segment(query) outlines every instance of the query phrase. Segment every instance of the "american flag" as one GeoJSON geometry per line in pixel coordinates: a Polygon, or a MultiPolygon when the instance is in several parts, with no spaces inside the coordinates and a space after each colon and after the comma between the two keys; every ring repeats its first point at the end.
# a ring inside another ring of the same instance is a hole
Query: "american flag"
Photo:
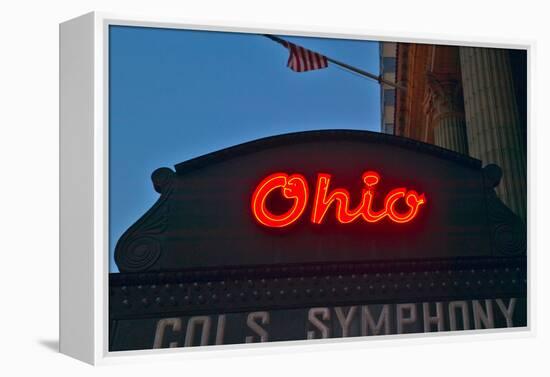
{"type": "Polygon", "coordinates": [[[328,67],[328,61],[326,57],[322,55],[289,42],[284,41],[286,47],[289,51],[289,57],[287,65],[290,69],[296,72],[304,72],[328,67]]]}

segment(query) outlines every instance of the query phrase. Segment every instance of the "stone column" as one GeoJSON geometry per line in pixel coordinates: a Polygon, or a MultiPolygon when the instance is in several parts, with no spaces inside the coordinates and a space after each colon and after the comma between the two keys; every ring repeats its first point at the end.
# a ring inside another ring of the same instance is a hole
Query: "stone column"
{"type": "Polygon", "coordinates": [[[464,154],[468,154],[468,145],[461,87],[460,81],[445,74],[436,74],[428,72],[427,77],[428,98],[429,114],[431,114],[434,136],[434,143],[438,146],[464,154]]]}
{"type": "Polygon", "coordinates": [[[470,155],[483,161],[484,165],[494,163],[500,166],[503,171],[503,178],[497,189],[497,193],[503,202],[525,221],[526,217],[526,149],[522,139],[519,115],[515,95],[508,50],[488,48],[460,47],[460,57],[468,142],[470,155]]]}

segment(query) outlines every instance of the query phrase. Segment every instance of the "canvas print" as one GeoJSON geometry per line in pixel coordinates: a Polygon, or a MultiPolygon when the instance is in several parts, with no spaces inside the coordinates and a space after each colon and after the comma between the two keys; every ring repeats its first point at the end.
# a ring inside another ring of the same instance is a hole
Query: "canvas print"
{"type": "Polygon", "coordinates": [[[109,228],[109,351],[118,351],[376,336],[395,334],[458,333],[527,327],[527,50],[412,43],[111,25],[108,32],[109,228]]]}

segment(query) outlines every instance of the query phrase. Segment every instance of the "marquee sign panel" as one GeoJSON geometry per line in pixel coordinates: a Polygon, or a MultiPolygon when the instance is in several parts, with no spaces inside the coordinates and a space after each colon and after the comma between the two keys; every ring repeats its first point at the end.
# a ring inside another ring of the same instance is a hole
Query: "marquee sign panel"
{"type": "Polygon", "coordinates": [[[526,302],[524,298],[515,298],[505,299],[498,298],[482,300],[465,300],[387,304],[373,304],[327,307],[323,306],[292,309],[260,310],[245,312],[193,315],[159,318],[127,319],[117,322],[113,337],[113,350],[122,350],[183,347],[312,339],[435,332],[492,328],[502,328],[525,325],[526,302]]]}
{"type": "Polygon", "coordinates": [[[482,166],[478,160],[408,139],[363,131],[338,131],[306,132],[275,136],[232,147],[176,165],[175,170],[160,167],[152,175],[153,187],[161,195],[153,207],[125,232],[116,245],[115,258],[121,273],[110,275],[110,350],[124,350],[338,337],[525,326],[527,322],[525,240],[525,226],[497,197],[494,190],[503,175],[498,165],[482,166]],[[365,329],[370,324],[375,333],[365,329]]]}
{"type": "Polygon", "coordinates": [[[157,271],[233,266],[385,260],[389,261],[432,258],[477,257],[513,255],[526,251],[522,223],[496,198],[493,188],[500,180],[500,169],[494,165],[483,168],[478,160],[415,141],[371,132],[338,130],[307,132],[276,136],[236,146],[179,164],[174,169],[160,168],[152,176],[154,187],[161,194],[157,203],[122,236],[116,247],[115,256],[119,269],[126,272],[157,271]],[[274,183],[262,192],[258,191],[270,176],[274,183]],[[265,223],[286,217],[283,222],[265,223]]]}

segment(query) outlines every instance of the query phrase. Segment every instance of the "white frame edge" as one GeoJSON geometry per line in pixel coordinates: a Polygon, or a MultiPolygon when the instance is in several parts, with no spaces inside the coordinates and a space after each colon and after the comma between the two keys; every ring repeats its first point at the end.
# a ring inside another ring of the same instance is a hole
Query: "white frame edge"
{"type": "MultiPolygon", "coordinates": [[[[528,293],[527,298],[528,326],[519,328],[463,331],[448,333],[427,333],[333,339],[168,349],[108,352],[108,276],[109,266],[108,237],[108,164],[109,160],[108,119],[108,25],[119,25],[181,29],[275,34],[384,41],[427,43],[520,49],[528,50],[528,157],[532,157],[532,92],[534,41],[474,37],[441,36],[441,34],[391,33],[352,29],[286,25],[242,23],[237,22],[188,20],[164,17],[136,16],[92,12],[60,24],[60,309],[60,352],[91,364],[105,364],[197,358],[225,357],[319,350],[379,347],[398,344],[403,345],[449,342],[463,342],[535,336],[534,299],[534,251],[530,246],[528,252],[528,293]]],[[[528,208],[529,224],[534,219],[532,206],[533,182],[528,179],[528,208]]],[[[528,170],[532,172],[532,158],[528,158],[528,170]]],[[[529,242],[533,232],[528,230],[529,242]]]]}
{"type": "Polygon", "coordinates": [[[107,121],[104,110],[105,98],[103,94],[104,75],[102,30],[99,26],[100,18],[97,13],[89,13],[60,24],[60,218],[60,339],[59,348],[61,352],[91,364],[95,364],[104,357],[108,332],[103,326],[108,323],[107,298],[105,294],[108,283],[108,257],[103,256],[108,248],[108,179],[108,158],[107,121]]]}
{"type": "Polygon", "coordinates": [[[95,236],[93,231],[94,199],[94,116],[94,35],[93,14],[88,14],[60,25],[60,178],[60,327],[59,351],[89,363],[94,363],[94,332],[95,325],[94,300],[95,272],[93,260],[95,253],[93,248],[95,236]]]}

